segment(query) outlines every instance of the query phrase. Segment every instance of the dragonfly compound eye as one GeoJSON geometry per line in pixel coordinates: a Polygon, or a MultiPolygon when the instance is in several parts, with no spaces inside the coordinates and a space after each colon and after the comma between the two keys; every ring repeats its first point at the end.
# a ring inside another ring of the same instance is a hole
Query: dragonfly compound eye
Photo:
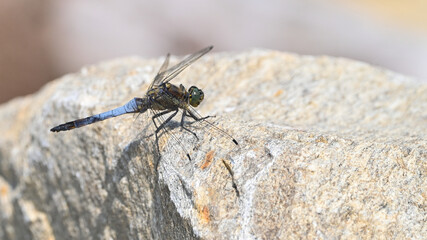
{"type": "Polygon", "coordinates": [[[202,90],[194,86],[191,86],[189,89],[189,102],[191,106],[196,107],[202,102],[204,98],[204,94],[202,90]]]}

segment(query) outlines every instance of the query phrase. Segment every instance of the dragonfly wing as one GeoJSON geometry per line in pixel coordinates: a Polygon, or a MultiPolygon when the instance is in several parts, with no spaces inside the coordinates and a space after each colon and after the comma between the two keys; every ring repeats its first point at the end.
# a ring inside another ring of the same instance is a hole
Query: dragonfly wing
{"type": "Polygon", "coordinates": [[[203,117],[196,111],[194,107],[190,106],[189,107],[187,110],[188,115],[186,115],[194,120],[193,124],[194,123],[199,123],[203,124],[217,134],[221,135],[221,136],[225,137],[231,141],[236,145],[239,145],[236,139],[234,138],[228,133],[224,130],[217,126],[211,122],[206,119],[211,117],[212,116],[203,117]]]}
{"type": "Polygon", "coordinates": [[[191,157],[180,138],[173,133],[173,129],[169,129],[169,126],[166,126],[165,123],[167,123],[173,119],[168,119],[173,115],[175,116],[174,112],[166,118],[167,113],[166,115],[161,113],[163,112],[162,111],[154,110],[150,109],[152,113],[152,116],[158,116],[152,119],[154,123],[155,128],[156,126],[156,133],[155,133],[157,149],[160,151],[159,142],[159,138],[165,135],[170,139],[170,140],[174,142],[168,146],[170,146],[177,152],[179,152],[179,147],[182,151],[191,162],[191,157]]]}
{"type": "Polygon", "coordinates": [[[168,82],[174,78],[186,68],[190,65],[208,52],[213,48],[213,46],[209,46],[197,52],[192,54],[177,64],[165,71],[160,73],[161,77],[161,81],[157,84],[162,84],[168,82]]]}
{"type": "Polygon", "coordinates": [[[148,89],[152,89],[153,86],[158,85],[159,85],[159,82],[161,82],[165,75],[165,73],[169,64],[170,54],[168,53],[165,60],[164,61],[157,74],[154,79],[150,85],[148,89]]]}

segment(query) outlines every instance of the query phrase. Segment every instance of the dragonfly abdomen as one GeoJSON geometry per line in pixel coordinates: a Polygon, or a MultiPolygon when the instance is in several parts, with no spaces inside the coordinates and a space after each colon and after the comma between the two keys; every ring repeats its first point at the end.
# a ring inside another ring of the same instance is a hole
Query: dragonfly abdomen
{"type": "Polygon", "coordinates": [[[90,124],[110,118],[122,115],[128,113],[144,112],[148,109],[147,100],[144,98],[135,98],[122,106],[109,111],[84,118],[65,123],[57,126],[51,129],[50,131],[55,132],[70,130],[76,128],[82,127],[90,124]]]}

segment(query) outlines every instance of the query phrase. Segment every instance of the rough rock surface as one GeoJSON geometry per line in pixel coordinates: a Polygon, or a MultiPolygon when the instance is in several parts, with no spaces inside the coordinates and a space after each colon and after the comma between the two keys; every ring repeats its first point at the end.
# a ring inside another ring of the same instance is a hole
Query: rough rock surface
{"type": "Polygon", "coordinates": [[[427,86],[404,76],[358,62],[340,58],[301,56],[271,51],[255,50],[240,54],[208,54],[182,73],[174,82],[187,86],[196,85],[204,89],[206,99],[198,109],[204,115],[216,115],[213,122],[240,141],[236,148],[226,136],[205,126],[192,126],[200,140],[170,124],[169,131],[175,135],[163,135],[160,141],[160,154],[153,144],[149,114],[122,116],[68,132],[52,133],[48,129],[61,123],[108,110],[123,104],[135,96],[142,96],[163,60],[128,58],[111,61],[88,67],[48,84],[36,94],[14,100],[0,107],[0,239],[186,239],[190,238],[225,239],[326,238],[427,239],[426,187],[427,155],[427,86]],[[192,162],[185,157],[183,148],[191,154],[192,162]]]}

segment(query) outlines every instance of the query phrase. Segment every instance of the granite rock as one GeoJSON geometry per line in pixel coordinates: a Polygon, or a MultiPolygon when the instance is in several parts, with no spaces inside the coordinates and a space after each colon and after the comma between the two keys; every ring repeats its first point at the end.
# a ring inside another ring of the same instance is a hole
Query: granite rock
{"type": "Polygon", "coordinates": [[[16,99],[0,106],[0,239],[198,239],[255,239],[346,238],[427,239],[426,187],[427,155],[427,85],[396,73],[363,63],[341,58],[304,56],[265,50],[255,50],[239,54],[223,53],[207,54],[173,81],[188,87],[195,84],[205,91],[205,100],[198,109],[202,115],[216,115],[211,119],[215,126],[191,125],[198,138],[180,130],[176,121],[168,126],[168,133],[161,136],[158,151],[153,141],[150,114],[121,116],[72,131],[53,133],[48,129],[61,123],[112,109],[125,103],[133,97],[142,97],[164,58],[149,60],[133,57],[108,61],[87,67],[49,83],[37,93],[16,99]],[[239,142],[237,146],[216,127],[223,129],[239,142]],[[191,161],[185,157],[185,150],[191,155],[191,161]]]}

